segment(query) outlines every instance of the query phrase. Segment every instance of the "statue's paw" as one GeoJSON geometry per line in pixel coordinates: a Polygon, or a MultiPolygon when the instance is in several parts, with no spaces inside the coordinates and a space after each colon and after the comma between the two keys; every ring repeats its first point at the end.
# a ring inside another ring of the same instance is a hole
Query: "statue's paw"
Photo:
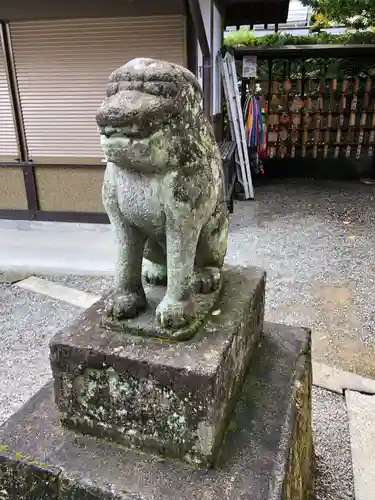
{"type": "Polygon", "coordinates": [[[211,267],[206,267],[204,268],[196,268],[194,276],[194,285],[196,293],[203,293],[203,294],[212,292],[220,288],[221,282],[221,271],[219,268],[211,267]]]}
{"type": "Polygon", "coordinates": [[[142,292],[116,292],[112,294],[107,298],[104,311],[105,315],[114,319],[118,320],[135,317],[136,315],[146,307],[146,298],[142,289],[142,292]]]}
{"type": "Polygon", "coordinates": [[[142,269],[142,273],[147,283],[154,285],[167,286],[167,269],[166,265],[154,263],[146,259],[143,259],[142,269]]]}
{"type": "Polygon", "coordinates": [[[156,310],[156,317],[162,327],[175,329],[180,328],[188,324],[195,317],[195,307],[193,301],[176,301],[165,296],[162,302],[158,306],[156,310]]]}

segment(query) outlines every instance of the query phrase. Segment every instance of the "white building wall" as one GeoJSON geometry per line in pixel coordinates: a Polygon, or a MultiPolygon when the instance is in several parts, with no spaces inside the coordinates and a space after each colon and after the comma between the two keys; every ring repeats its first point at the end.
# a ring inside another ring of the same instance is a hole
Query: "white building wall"
{"type": "MultiPolygon", "coordinates": [[[[209,36],[210,32],[210,4],[212,0],[199,0],[199,2],[205,27],[207,39],[210,45],[210,40],[209,36]]],[[[198,78],[201,85],[203,88],[203,58],[201,48],[198,39],[198,54],[197,58],[198,66],[198,78]]]]}
{"type": "MultiPolygon", "coordinates": [[[[222,39],[223,35],[222,28],[222,19],[220,13],[214,3],[213,8],[213,34],[212,47],[211,44],[211,5],[214,0],[199,0],[201,8],[203,20],[205,26],[206,34],[209,46],[212,53],[213,59],[212,92],[211,91],[212,99],[211,111],[213,115],[217,114],[221,112],[221,84],[219,67],[217,63],[217,54],[222,45],[222,39]]],[[[198,42],[198,78],[203,88],[203,59],[201,49],[198,42]]]]}
{"type": "Polygon", "coordinates": [[[213,115],[221,113],[221,99],[222,95],[221,88],[221,83],[220,68],[218,64],[218,60],[217,56],[220,49],[222,47],[223,33],[222,17],[215,4],[214,6],[213,19],[214,19],[213,40],[212,54],[213,56],[213,100],[212,111],[213,115]]]}

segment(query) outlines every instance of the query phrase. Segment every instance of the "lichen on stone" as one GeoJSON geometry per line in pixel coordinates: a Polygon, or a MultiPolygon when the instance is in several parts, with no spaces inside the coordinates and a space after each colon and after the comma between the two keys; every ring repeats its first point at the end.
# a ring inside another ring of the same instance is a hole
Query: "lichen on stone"
{"type": "MultiPolygon", "coordinates": [[[[196,404],[193,394],[189,393],[183,398],[179,397],[172,388],[162,387],[151,378],[139,379],[130,376],[126,377],[119,374],[112,368],[101,370],[88,369],[78,377],[73,385],[76,388],[71,398],[71,411],[74,415],[74,426],[81,426],[99,427],[117,436],[115,439],[137,445],[143,441],[154,441],[161,444],[167,449],[189,447],[197,438],[194,430],[197,426],[199,412],[196,408],[196,404]]],[[[68,411],[63,418],[66,422],[70,420],[68,411]]]]}

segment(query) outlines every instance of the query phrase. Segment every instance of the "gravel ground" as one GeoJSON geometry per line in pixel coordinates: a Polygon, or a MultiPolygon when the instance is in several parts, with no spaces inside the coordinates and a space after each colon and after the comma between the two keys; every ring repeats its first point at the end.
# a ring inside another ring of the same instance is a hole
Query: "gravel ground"
{"type": "Polygon", "coordinates": [[[314,386],[312,395],[313,405],[313,423],[315,446],[315,451],[317,459],[317,471],[315,495],[315,500],[351,500],[355,498],[354,490],[348,417],[344,397],[314,386]]]}
{"type": "MultiPolygon", "coordinates": [[[[368,376],[375,376],[375,315],[373,304],[375,285],[375,191],[373,187],[351,184],[310,182],[282,183],[278,183],[257,188],[255,202],[238,203],[232,216],[227,261],[234,264],[255,265],[265,268],[268,274],[266,320],[310,326],[313,332],[313,357],[317,360],[368,376]]],[[[8,416],[49,378],[48,340],[58,328],[75,317],[80,312],[76,308],[3,285],[0,289],[0,317],[6,320],[0,327],[1,336],[0,349],[4,362],[0,372],[3,389],[0,398],[0,421],[8,416]]],[[[347,416],[343,397],[314,387],[313,394],[313,419],[318,473],[316,493],[316,500],[345,500],[354,498],[347,416]]],[[[52,277],[47,278],[92,293],[101,294],[114,283],[112,278],[52,277]]]]}
{"type": "Polygon", "coordinates": [[[50,375],[48,344],[50,339],[56,332],[60,328],[74,319],[81,309],[31,293],[3,284],[0,288],[0,357],[2,361],[0,367],[0,425],[50,379],[50,375]]]}
{"type": "Polygon", "coordinates": [[[266,316],[268,320],[311,327],[313,331],[313,355],[315,359],[348,370],[375,377],[375,314],[373,303],[375,284],[375,188],[353,183],[326,183],[306,181],[293,184],[289,183],[264,186],[258,189],[255,203],[245,202],[237,204],[231,226],[228,255],[228,261],[233,263],[254,264],[267,269],[268,277],[266,316]]]}
{"type": "MultiPolygon", "coordinates": [[[[82,310],[8,285],[1,285],[0,290],[0,316],[3,320],[0,331],[1,335],[0,350],[3,361],[0,371],[0,377],[2,389],[0,395],[0,425],[37,391],[51,377],[48,356],[48,342],[57,330],[72,321],[82,310]]],[[[315,446],[317,461],[316,500],[347,500],[354,499],[349,433],[347,415],[344,397],[319,388],[313,387],[313,423],[315,446]]],[[[76,277],[58,277],[53,280],[88,292],[108,289],[113,280],[109,279],[76,277]]]]}

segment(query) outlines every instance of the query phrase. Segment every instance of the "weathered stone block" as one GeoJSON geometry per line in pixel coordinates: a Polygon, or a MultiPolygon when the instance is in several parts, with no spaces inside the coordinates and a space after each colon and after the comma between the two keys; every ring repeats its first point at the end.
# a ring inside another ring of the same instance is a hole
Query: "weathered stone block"
{"type": "Polygon", "coordinates": [[[16,451],[8,452],[8,446],[0,446],[0,500],[14,499],[43,500],[59,500],[59,484],[58,477],[60,473],[60,469],[49,466],[34,458],[16,451]]]}
{"type": "Polygon", "coordinates": [[[182,462],[165,460],[103,440],[81,435],[63,428],[59,423],[59,413],[54,403],[51,384],[47,385],[35,396],[0,429],[0,489],[7,500],[39,500],[43,499],[74,500],[202,500],[310,500],[313,486],[313,453],[311,423],[311,367],[310,332],[306,329],[265,323],[260,347],[255,350],[248,375],[223,445],[219,467],[208,471],[197,469],[182,462]],[[44,478],[37,490],[28,489],[39,477],[44,478]],[[18,465],[24,468],[24,473],[17,475],[18,465]],[[14,470],[14,474],[3,475],[5,470],[14,470]]]}
{"type": "Polygon", "coordinates": [[[225,270],[222,292],[214,309],[192,340],[188,342],[170,342],[133,335],[139,330],[129,321],[129,335],[102,328],[100,324],[102,301],[94,305],[74,324],[56,335],[51,343],[51,363],[54,377],[55,399],[64,425],[80,432],[110,439],[128,446],[149,450],[168,457],[176,457],[196,465],[210,466],[215,464],[226,428],[245,376],[253,350],[263,328],[265,275],[263,271],[253,268],[229,268],[225,270]]]}

